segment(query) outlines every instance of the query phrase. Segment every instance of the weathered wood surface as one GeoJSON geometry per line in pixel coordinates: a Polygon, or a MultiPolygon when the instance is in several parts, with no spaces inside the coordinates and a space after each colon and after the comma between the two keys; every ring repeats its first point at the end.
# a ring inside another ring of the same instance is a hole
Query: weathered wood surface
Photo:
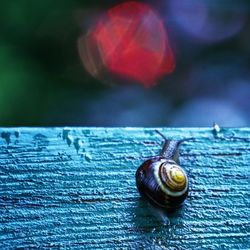
{"type": "Polygon", "coordinates": [[[0,134],[0,249],[60,248],[109,249],[250,249],[250,128],[234,129],[223,129],[217,135],[211,128],[193,129],[161,129],[168,138],[179,138],[194,137],[195,141],[185,142],[180,149],[180,160],[190,177],[190,194],[183,207],[169,218],[161,211],[156,211],[140,198],[136,189],[134,176],[137,168],[144,160],[160,151],[162,140],[153,129],[131,128],[1,128],[0,134]]]}

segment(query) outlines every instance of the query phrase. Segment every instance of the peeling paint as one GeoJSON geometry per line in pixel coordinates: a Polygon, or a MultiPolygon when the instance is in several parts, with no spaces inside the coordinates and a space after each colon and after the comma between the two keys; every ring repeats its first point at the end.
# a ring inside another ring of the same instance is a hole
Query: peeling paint
{"type": "Polygon", "coordinates": [[[157,128],[168,137],[180,139],[194,137],[195,141],[184,143],[180,149],[180,162],[190,176],[190,194],[182,208],[171,215],[153,208],[139,197],[135,184],[135,170],[145,159],[158,154],[161,148],[161,140],[155,132],[155,128],[12,128],[0,129],[0,215],[0,249],[30,249],[34,248],[93,249],[250,249],[250,177],[249,173],[250,157],[250,128],[221,129],[218,133],[218,138],[213,137],[212,128],[157,128]],[[18,137],[18,144],[13,143],[18,137]],[[19,135],[14,134],[19,130],[19,135]]]}
{"type": "Polygon", "coordinates": [[[11,138],[11,133],[9,132],[1,132],[1,137],[5,140],[7,144],[10,144],[11,141],[10,136],[11,138]]]}

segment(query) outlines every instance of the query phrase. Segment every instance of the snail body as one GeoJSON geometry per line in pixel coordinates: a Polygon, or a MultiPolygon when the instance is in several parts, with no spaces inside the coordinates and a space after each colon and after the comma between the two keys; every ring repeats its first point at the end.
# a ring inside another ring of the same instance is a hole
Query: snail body
{"type": "Polygon", "coordinates": [[[142,196],[147,198],[152,204],[164,208],[169,209],[173,209],[179,207],[184,201],[188,195],[189,183],[187,175],[185,171],[178,163],[178,148],[180,144],[183,140],[178,141],[174,140],[167,140],[161,133],[157,131],[160,135],[164,137],[165,141],[160,155],[147,160],[137,169],[136,174],[136,182],[137,188],[139,192],[142,196]]]}

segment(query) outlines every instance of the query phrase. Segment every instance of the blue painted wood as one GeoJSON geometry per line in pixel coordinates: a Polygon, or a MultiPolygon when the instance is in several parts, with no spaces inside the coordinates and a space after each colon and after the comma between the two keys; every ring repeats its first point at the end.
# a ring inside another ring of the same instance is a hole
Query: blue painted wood
{"type": "Polygon", "coordinates": [[[250,176],[249,172],[250,162],[250,128],[232,129],[223,129],[217,132],[211,128],[165,128],[161,130],[167,137],[177,139],[194,137],[196,141],[186,141],[180,148],[180,161],[190,177],[190,195],[181,209],[170,215],[161,210],[157,210],[141,199],[136,189],[134,176],[137,168],[148,157],[158,154],[161,150],[162,140],[154,129],[136,128],[1,128],[0,136],[0,249],[29,249],[33,248],[78,249],[232,249],[250,249],[250,176]]]}

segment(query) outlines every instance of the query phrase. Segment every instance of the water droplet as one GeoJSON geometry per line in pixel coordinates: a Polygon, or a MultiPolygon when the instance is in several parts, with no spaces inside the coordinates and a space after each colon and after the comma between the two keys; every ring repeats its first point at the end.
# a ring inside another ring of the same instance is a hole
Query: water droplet
{"type": "Polygon", "coordinates": [[[73,140],[73,138],[70,134],[69,136],[69,132],[72,131],[68,128],[64,128],[63,131],[63,140],[66,140],[67,144],[70,146],[73,140]]]}
{"type": "Polygon", "coordinates": [[[89,163],[92,159],[92,157],[90,153],[85,153],[85,155],[84,156],[85,158],[89,163]]]}
{"type": "Polygon", "coordinates": [[[73,144],[75,148],[77,151],[77,153],[82,146],[83,144],[84,143],[80,140],[82,139],[76,138],[75,137],[73,144]]]}
{"type": "Polygon", "coordinates": [[[2,138],[5,139],[5,140],[8,145],[11,141],[10,139],[11,133],[9,132],[2,132],[1,135],[2,138]]]}
{"type": "Polygon", "coordinates": [[[219,137],[218,136],[218,134],[221,130],[220,126],[216,123],[214,121],[213,127],[213,131],[212,132],[215,138],[219,137]]]}
{"type": "Polygon", "coordinates": [[[19,138],[20,133],[18,132],[20,131],[15,131],[14,134],[16,138],[19,138]]]}

